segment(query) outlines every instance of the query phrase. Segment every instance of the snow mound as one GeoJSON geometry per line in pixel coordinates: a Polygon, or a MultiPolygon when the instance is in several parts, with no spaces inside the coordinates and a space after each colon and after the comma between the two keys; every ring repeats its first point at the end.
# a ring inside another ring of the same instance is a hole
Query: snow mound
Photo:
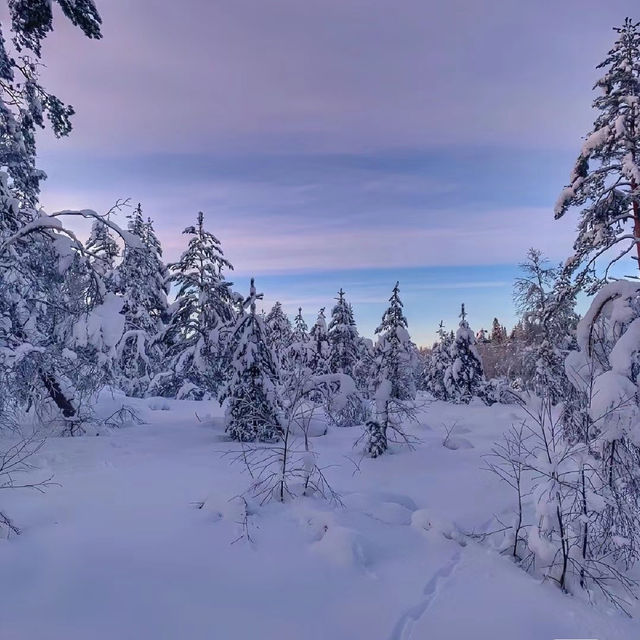
{"type": "Polygon", "coordinates": [[[367,568],[370,564],[370,555],[367,544],[363,536],[353,529],[338,525],[328,526],[319,540],[311,545],[313,551],[322,555],[333,565],[344,568],[367,568]]]}

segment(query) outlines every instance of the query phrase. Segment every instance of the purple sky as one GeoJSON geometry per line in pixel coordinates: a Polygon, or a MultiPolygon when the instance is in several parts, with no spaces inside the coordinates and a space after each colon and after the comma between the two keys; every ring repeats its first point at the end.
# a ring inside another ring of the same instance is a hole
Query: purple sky
{"type": "MultiPolygon", "coordinates": [[[[515,264],[532,244],[559,260],[568,254],[573,234],[573,221],[552,222],[551,205],[567,178],[574,155],[592,122],[590,107],[595,69],[614,39],[611,29],[628,15],[639,18],[637,0],[537,0],[449,0],[252,0],[102,0],[98,4],[104,19],[103,41],[88,41],[61,20],[45,47],[47,85],[77,109],[72,137],[61,142],[42,135],[42,167],[51,175],[41,199],[47,209],[87,206],[103,211],[120,196],[139,200],[155,221],[170,259],[183,247],[179,231],[202,209],[243,279],[248,274],[282,274],[271,281],[267,299],[292,298],[287,277],[300,272],[312,274],[307,285],[317,288],[317,272],[330,271],[322,281],[330,292],[340,287],[345,271],[361,270],[363,282],[372,269],[410,269],[414,281],[438,268],[446,287],[448,268],[515,264]]],[[[432,288],[421,299],[415,294],[406,309],[417,339],[428,339],[440,315],[454,321],[456,310],[440,291],[432,288]]],[[[496,287],[487,287],[474,324],[488,324],[495,313],[510,319],[510,284],[501,276],[496,287]]],[[[391,285],[384,277],[371,296],[379,306],[355,308],[367,329],[374,326],[391,285]]],[[[315,300],[325,295],[324,290],[306,297],[315,300]]],[[[456,297],[465,297],[458,283],[456,297]]]]}

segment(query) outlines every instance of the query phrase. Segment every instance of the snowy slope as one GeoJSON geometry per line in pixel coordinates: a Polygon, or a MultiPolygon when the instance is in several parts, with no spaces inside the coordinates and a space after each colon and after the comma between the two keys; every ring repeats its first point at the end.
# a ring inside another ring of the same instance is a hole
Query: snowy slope
{"type": "Polygon", "coordinates": [[[241,501],[232,499],[246,488],[249,478],[222,453],[237,448],[224,438],[220,411],[213,403],[133,401],[147,424],[119,429],[99,437],[50,438],[36,460],[39,475],[54,473],[58,484],[43,494],[14,491],[1,495],[3,508],[25,529],[22,536],[0,541],[0,638],[4,640],[209,639],[213,638],[310,639],[497,639],[598,638],[602,640],[631,640],[640,637],[640,622],[595,609],[527,575],[487,545],[471,541],[459,532],[486,529],[492,516],[508,507],[511,496],[492,474],[482,470],[481,456],[518,414],[517,408],[429,404],[415,432],[422,440],[414,452],[399,449],[376,460],[362,459],[352,445],[358,429],[334,429],[314,442],[330,481],[343,496],[342,510],[311,499],[259,508],[248,520],[252,542],[237,537],[243,532],[241,501]],[[443,425],[458,423],[448,447],[442,447],[443,425]]]}

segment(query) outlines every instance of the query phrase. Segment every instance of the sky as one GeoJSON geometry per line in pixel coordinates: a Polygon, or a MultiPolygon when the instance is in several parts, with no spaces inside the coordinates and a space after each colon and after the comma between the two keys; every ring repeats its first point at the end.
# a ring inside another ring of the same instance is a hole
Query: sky
{"type": "Polygon", "coordinates": [[[321,306],[329,309],[340,286],[353,304],[361,333],[371,336],[397,279],[414,341],[429,344],[441,319],[454,329],[461,302],[465,302],[472,328],[489,327],[495,315],[508,325],[513,324],[512,283],[526,250],[533,245],[558,262],[570,255],[576,217],[553,221],[553,206],[593,120],[591,106],[598,65],[615,39],[611,28],[629,16],[640,19],[637,0],[447,0],[97,0],[104,21],[102,41],[89,41],[60,17],[44,48],[46,87],[77,109],[71,137],[57,141],[46,131],[39,137],[40,165],[49,174],[40,200],[47,211],[80,207],[105,212],[118,198],[129,198],[153,218],[168,260],[177,259],[186,242],[181,232],[202,209],[208,228],[217,235],[236,270],[228,276],[242,293],[253,274],[268,306],[278,298],[292,315],[300,304],[310,324],[321,306]]]}

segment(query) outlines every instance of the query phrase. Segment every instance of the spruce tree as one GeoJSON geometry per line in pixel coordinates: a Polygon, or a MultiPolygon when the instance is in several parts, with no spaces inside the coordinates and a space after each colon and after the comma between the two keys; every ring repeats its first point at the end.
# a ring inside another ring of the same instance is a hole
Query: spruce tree
{"type": "Polygon", "coordinates": [[[449,333],[444,328],[444,324],[441,320],[437,333],[438,337],[438,341],[434,344],[430,354],[426,361],[425,368],[423,374],[423,388],[437,399],[445,401],[449,399],[449,394],[445,382],[445,374],[451,362],[451,357],[450,352],[453,341],[449,333]]]}
{"type": "Polygon", "coordinates": [[[312,362],[314,355],[314,349],[311,337],[309,334],[308,327],[302,315],[302,308],[300,307],[293,323],[293,330],[291,336],[291,343],[286,353],[286,365],[288,369],[300,371],[312,372],[312,362]]]}
{"type": "MultiPolygon", "coordinates": [[[[347,302],[344,296],[344,291],[340,288],[336,304],[333,308],[328,330],[329,350],[329,369],[330,373],[350,376],[353,380],[362,384],[363,376],[358,376],[358,365],[361,359],[364,345],[358,334],[351,305],[347,302]]],[[[363,397],[362,385],[357,391],[349,395],[347,403],[337,412],[329,411],[329,417],[336,425],[345,427],[364,423],[368,415],[368,409],[363,397]]]]}
{"type": "Polygon", "coordinates": [[[640,25],[627,17],[623,26],[615,29],[618,38],[606,58],[597,68],[606,70],[604,76],[595,84],[600,94],[592,103],[598,114],[592,130],[587,136],[572,172],[569,185],[562,191],[555,208],[555,218],[563,217],[572,206],[580,208],[580,220],[573,254],[567,262],[565,268],[567,276],[576,276],[576,286],[593,291],[605,281],[612,265],[630,253],[640,258],[640,25]],[[600,257],[605,261],[603,274],[596,271],[600,257]]]}
{"type": "Polygon", "coordinates": [[[225,430],[232,439],[244,442],[259,440],[270,441],[279,436],[281,432],[278,397],[278,379],[279,373],[277,361],[268,343],[266,327],[262,319],[256,312],[256,300],[261,298],[262,294],[256,294],[254,279],[251,279],[250,292],[244,303],[244,308],[249,311],[239,316],[230,339],[230,377],[221,390],[220,401],[228,401],[225,417],[225,430]]]}
{"type": "Polygon", "coordinates": [[[199,399],[215,396],[225,376],[226,362],[226,340],[235,316],[235,297],[231,290],[232,283],[226,281],[223,270],[234,268],[224,256],[220,241],[204,228],[204,215],[199,211],[196,225],[188,227],[182,232],[189,237],[188,247],[178,261],[169,265],[169,283],[176,288],[176,300],[171,306],[167,325],[162,340],[167,356],[169,367],[153,381],[152,388],[156,393],[173,397],[199,399]]]}
{"type": "Polygon", "coordinates": [[[475,336],[466,319],[467,315],[464,304],[462,304],[460,316],[460,323],[453,342],[450,347],[449,354],[451,361],[444,374],[444,384],[447,391],[448,399],[454,402],[469,403],[473,397],[482,397],[484,389],[484,378],[481,360],[475,346],[475,336]]]}
{"type": "Polygon", "coordinates": [[[336,303],[333,308],[328,330],[328,338],[330,346],[329,365],[331,372],[345,374],[353,377],[355,367],[359,357],[358,333],[355,322],[351,305],[345,300],[344,291],[340,289],[336,303]]]}
{"type": "Polygon", "coordinates": [[[494,344],[501,344],[505,341],[506,337],[506,331],[504,327],[499,322],[498,317],[493,319],[490,341],[494,344]]]}
{"type": "Polygon", "coordinates": [[[123,258],[113,277],[113,288],[124,300],[122,312],[125,318],[124,333],[118,345],[116,366],[117,384],[127,395],[141,397],[145,395],[151,381],[160,368],[163,357],[160,339],[164,326],[163,322],[167,309],[166,269],[161,259],[162,250],[150,219],[143,221],[141,204],[129,216],[128,231],[140,240],[139,247],[126,247],[123,258]]]}
{"type": "Polygon", "coordinates": [[[292,343],[292,324],[282,308],[281,303],[277,301],[273,306],[265,318],[265,325],[267,333],[267,339],[272,350],[278,356],[280,365],[286,368],[286,355],[292,343]]]}
{"type": "Polygon", "coordinates": [[[92,225],[90,236],[86,244],[86,250],[90,253],[94,270],[99,273],[102,277],[108,279],[115,267],[115,263],[120,254],[120,249],[109,228],[102,219],[95,219],[92,225]]]}
{"type": "Polygon", "coordinates": [[[390,304],[383,315],[381,323],[374,332],[379,336],[375,346],[376,374],[376,388],[382,379],[388,379],[392,386],[390,396],[392,400],[414,400],[416,395],[416,387],[414,377],[415,348],[410,339],[408,331],[408,324],[403,312],[403,305],[399,296],[399,283],[397,281],[389,300],[390,304]]]}
{"type": "Polygon", "coordinates": [[[376,458],[383,454],[388,448],[387,431],[385,426],[380,424],[378,421],[370,420],[366,424],[366,434],[367,438],[366,447],[366,452],[369,457],[376,458]]]}
{"type": "Polygon", "coordinates": [[[328,330],[323,306],[319,311],[317,319],[310,331],[310,338],[311,356],[310,365],[312,372],[316,375],[323,375],[330,372],[329,358],[330,356],[330,346],[328,336],[328,330]]]}

